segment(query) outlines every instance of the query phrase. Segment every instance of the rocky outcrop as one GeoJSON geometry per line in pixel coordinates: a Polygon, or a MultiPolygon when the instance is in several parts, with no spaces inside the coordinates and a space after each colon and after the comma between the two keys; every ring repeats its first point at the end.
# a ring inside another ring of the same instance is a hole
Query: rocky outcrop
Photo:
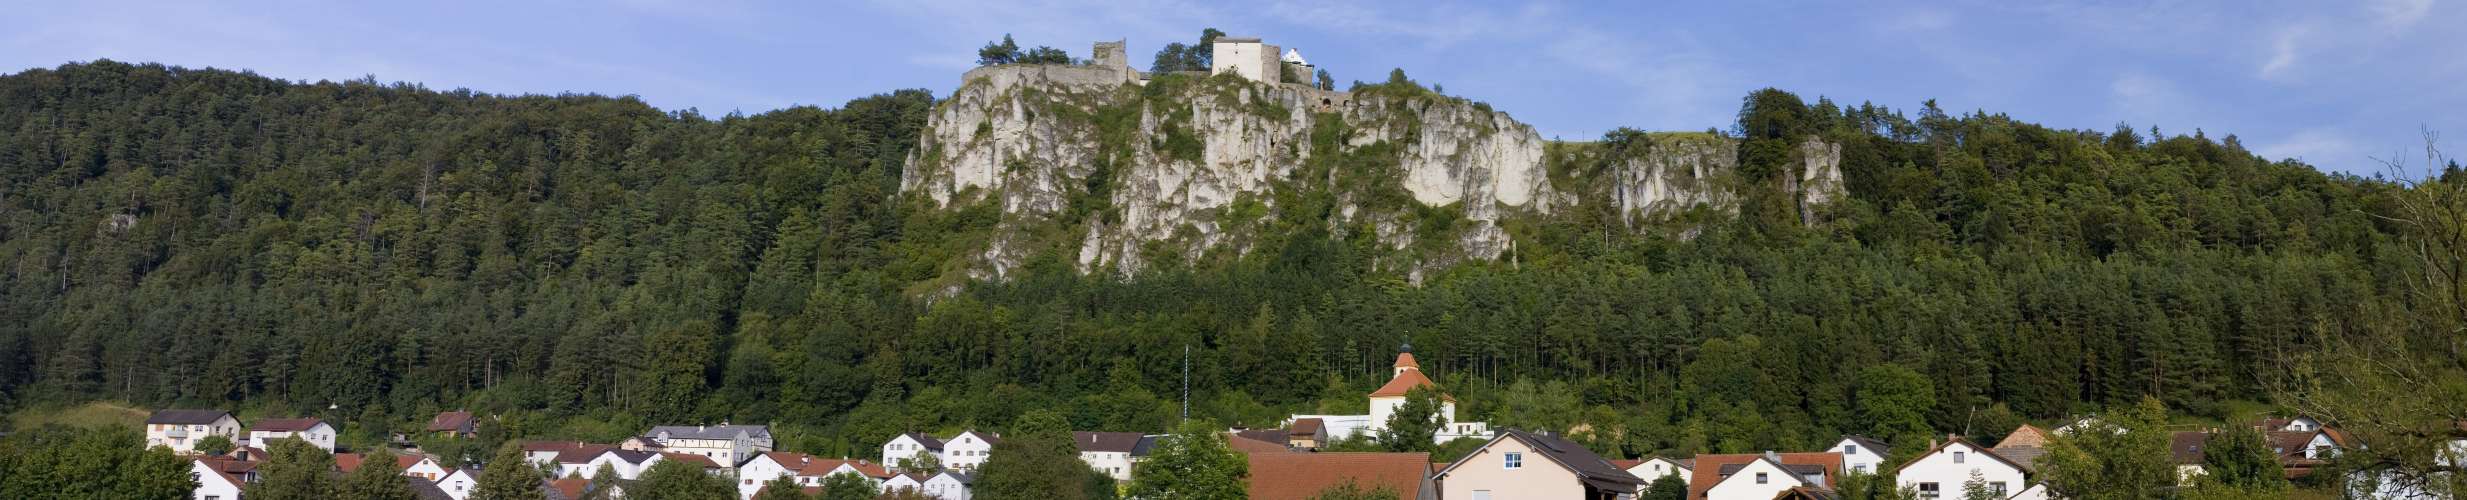
{"type": "MultiPolygon", "coordinates": [[[[1356,95],[1287,84],[1259,84],[1232,77],[1167,77],[1142,87],[1133,73],[1113,67],[1012,65],[979,68],[932,113],[919,147],[909,158],[900,189],[937,207],[998,202],[1002,219],[967,268],[970,279],[1001,279],[1038,252],[1060,248],[1082,272],[1136,273],[1156,259],[1197,259],[1216,251],[1249,252],[1253,233],[1275,218],[1279,190],[1326,190],[1339,202],[1324,222],[1334,235],[1367,233],[1400,256],[1380,263],[1412,275],[1470,260],[1494,260],[1513,246],[1500,221],[1525,214],[1544,215],[1575,199],[1558,192],[1543,159],[1546,143],[1531,127],[1476,102],[1394,87],[1356,95]]],[[[1621,210],[1642,219],[1703,204],[1728,210],[1734,196],[1706,181],[1734,169],[1735,154],[1730,140],[1707,134],[1695,140],[1673,142],[1618,168],[1607,181],[1621,210]]],[[[1803,182],[1839,182],[1838,171],[1803,182]]]]}

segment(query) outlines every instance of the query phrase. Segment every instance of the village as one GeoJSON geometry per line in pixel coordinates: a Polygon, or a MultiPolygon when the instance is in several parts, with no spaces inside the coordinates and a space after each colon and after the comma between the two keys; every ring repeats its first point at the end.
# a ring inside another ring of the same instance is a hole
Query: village
{"type": "MultiPolygon", "coordinates": [[[[1437,439],[1479,438],[1483,443],[1458,461],[1433,461],[1429,453],[1321,452],[1326,443],[1385,432],[1384,423],[1414,389],[1435,387],[1409,351],[1397,354],[1390,383],[1367,395],[1373,416],[1297,415],[1279,429],[1225,429],[1224,444],[1248,457],[1247,492],[1252,499],[1304,499],[1344,484],[1382,487],[1410,499],[1484,500],[1518,498],[1634,499],[1660,478],[1684,483],[1688,498],[1713,500],[1834,499],[1836,486],[1852,478],[1883,478],[1920,498],[2035,500],[2059,497],[2039,478],[2052,438],[2102,428],[2093,416],[2051,430],[2026,424],[1992,445],[1949,435],[1897,464],[1889,444],[1852,434],[1824,449],[1688,456],[1604,457],[1552,432],[1489,428],[1481,423],[1449,423],[1437,439]]],[[[734,483],[742,500],[754,498],[775,479],[789,478],[813,494],[835,475],[859,478],[875,494],[909,494],[944,500],[970,500],[977,473],[1003,437],[971,429],[942,437],[916,431],[885,437],[877,457],[826,457],[776,449],[769,425],[658,425],[622,442],[521,441],[523,457],[544,476],[538,486],[546,499],[623,498],[625,487],[660,462],[683,462],[734,483]]],[[[242,500],[275,440],[296,440],[332,454],[337,476],[361,467],[368,452],[337,449],[335,425],[317,418],[266,418],[244,423],[225,410],[167,409],[154,412],[145,422],[146,443],[187,456],[198,484],[191,500],[242,500]],[[206,454],[199,446],[213,437],[228,441],[230,451],[206,454]]],[[[2349,435],[2318,419],[2297,416],[2250,423],[2266,437],[2286,477],[2299,478],[2312,474],[2353,443],[2349,435]]],[[[1078,457],[1090,469],[1126,483],[1143,472],[1141,465],[1168,435],[1134,432],[1074,431],[1078,457]]],[[[483,472],[476,466],[452,467],[412,446],[390,450],[407,483],[424,498],[462,500],[471,498],[483,472]]],[[[2215,429],[2172,431],[2169,458],[2183,483],[2205,474],[2203,447],[2215,429]]],[[[473,438],[491,419],[464,410],[436,414],[423,432],[450,438],[473,438]]],[[[2366,495],[2378,498],[2414,498],[2410,492],[2383,490],[2366,495]]],[[[1455,401],[1442,394],[1441,419],[1454,416],[1455,401]]],[[[2467,437],[2451,440],[2452,453],[2467,453],[2467,437]]]]}

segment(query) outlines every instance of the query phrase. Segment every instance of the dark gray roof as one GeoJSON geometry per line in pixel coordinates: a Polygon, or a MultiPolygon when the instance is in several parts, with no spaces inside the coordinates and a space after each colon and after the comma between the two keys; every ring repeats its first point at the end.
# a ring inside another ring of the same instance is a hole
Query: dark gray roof
{"type": "Polygon", "coordinates": [[[645,436],[658,437],[665,433],[670,439],[733,439],[741,431],[747,436],[753,438],[766,438],[771,435],[766,425],[716,425],[714,426],[654,426],[645,436]]]}
{"type": "Polygon", "coordinates": [[[1074,431],[1073,435],[1079,451],[1086,452],[1120,452],[1127,453],[1135,451],[1144,438],[1142,434],[1134,432],[1098,432],[1074,431]]]}
{"type": "Polygon", "coordinates": [[[942,450],[944,446],[942,441],[928,434],[917,432],[910,432],[903,435],[919,442],[927,449],[934,450],[942,450]]]}
{"type": "Polygon", "coordinates": [[[618,459],[623,460],[628,463],[639,464],[643,463],[652,457],[660,455],[656,452],[632,450],[612,449],[603,453],[607,454],[614,454],[618,459]]]}
{"type": "Polygon", "coordinates": [[[180,425],[211,424],[230,413],[220,410],[188,410],[168,409],[154,412],[145,423],[150,424],[171,424],[180,425]]]}
{"type": "Polygon", "coordinates": [[[946,470],[940,474],[953,477],[954,479],[963,484],[973,484],[977,479],[975,475],[969,472],[953,470],[946,470]]]}
{"type": "Polygon", "coordinates": [[[1631,491],[1646,482],[1579,445],[1553,435],[1511,430],[1502,430],[1502,437],[1517,439],[1528,444],[1536,451],[1576,473],[1581,481],[1597,488],[1615,491],[1631,491]]]}
{"type": "Polygon", "coordinates": [[[1869,450],[1874,454],[1880,456],[1889,456],[1889,446],[1882,442],[1864,436],[1856,435],[1846,435],[1844,438],[1853,442],[1869,450]]]}
{"type": "Polygon", "coordinates": [[[1143,457],[1149,455],[1156,445],[1160,435],[1146,435],[1141,438],[1134,447],[1131,452],[1132,456],[1137,457],[1143,457]]]}
{"type": "Polygon", "coordinates": [[[419,499],[426,500],[452,500],[451,496],[440,488],[435,482],[417,477],[405,476],[412,490],[419,499]]]}

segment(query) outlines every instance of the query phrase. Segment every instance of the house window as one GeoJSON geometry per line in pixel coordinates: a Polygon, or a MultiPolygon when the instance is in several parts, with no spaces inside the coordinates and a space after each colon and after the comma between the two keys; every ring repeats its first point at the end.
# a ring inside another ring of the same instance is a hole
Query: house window
{"type": "Polygon", "coordinates": [[[1472,494],[1472,500],[1492,500],[1492,490],[1474,490],[1472,494]]]}
{"type": "Polygon", "coordinates": [[[1768,484],[1769,480],[1768,473],[1762,472],[1757,472],[1755,478],[1755,484],[1768,484]]]}
{"type": "Polygon", "coordinates": [[[1522,461],[1523,456],[1521,452],[1507,452],[1503,454],[1504,468],[1510,470],[1520,469],[1522,465],[1522,461]]]}
{"type": "Polygon", "coordinates": [[[1990,492],[1999,497],[2003,497],[2007,496],[2007,485],[2003,482],[1999,481],[1997,482],[1992,482],[1987,485],[1990,492]]]}
{"type": "Polygon", "coordinates": [[[1966,453],[1957,451],[1952,453],[1953,462],[1958,464],[1962,463],[1966,463],[1966,453]]]}
{"type": "Polygon", "coordinates": [[[1869,464],[1861,464],[1854,464],[1853,471],[1859,473],[1869,473],[1869,464]]]}
{"type": "Polygon", "coordinates": [[[1919,498],[1939,498],[1941,494],[1939,483],[1931,482],[1922,482],[1917,485],[1918,494],[1919,498]]]}
{"type": "Polygon", "coordinates": [[[1853,444],[1851,445],[1844,445],[1842,454],[1846,455],[1854,455],[1858,453],[1857,445],[1853,444]]]}

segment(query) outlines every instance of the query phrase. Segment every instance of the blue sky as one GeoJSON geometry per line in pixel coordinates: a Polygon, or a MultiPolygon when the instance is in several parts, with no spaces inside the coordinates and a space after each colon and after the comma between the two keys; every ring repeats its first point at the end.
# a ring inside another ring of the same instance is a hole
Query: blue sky
{"type": "Polygon", "coordinates": [[[753,113],[798,104],[830,105],[902,87],[949,93],[981,44],[1008,32],[1025,45],[1054,45],[1085,58],[1091,41],[1125,38],[1140,65],[1163,43],[1191,40],[1207,26],[1296,48],[1341,80],[1379,80],[1393,67],[1454,94],[1487,101],[1554,137],[1588,139],[1618,125],[1664,131],[1728,127],[1741,95],[1764,86],[1909,110],[1930,97],[1949,110],[2001,112],[2054,127],[2108,130],[2119,122],[2176,133],[2234,134],[2265,157],[2299,157],[2328,170],[2379,173],[2377,158],[2420,158],[2422,128],[2467,138],[2467,41],[2454,34],[2467,22],[2467,6],[2456,0],[2093,2],[1777,2],[1532,2],[1277,0],[1214,2],[1167,0],[750,2],[725,0],[338,2],[176,2],[0,0],[0,73],[100,58],[240,69],[297,81],[362,77],[491,92],[633,94],[661,108],[753,113]]]}

